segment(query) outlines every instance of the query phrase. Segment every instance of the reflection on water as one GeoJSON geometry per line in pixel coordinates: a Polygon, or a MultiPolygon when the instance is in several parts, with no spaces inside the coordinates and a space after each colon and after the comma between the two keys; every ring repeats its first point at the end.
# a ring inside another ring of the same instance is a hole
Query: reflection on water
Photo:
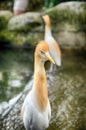
{"type": "MultiPolygon", "coordinates": [[[[58,68],[57,69],[56,71],[51,73],[47,73],[47,77],[49,86],[48,85],[50,104],[51,102],[52,113],[52,117],[49,128],[46,130],[86,130],[86,59],[85,61],[86,57],[85,54],[80,52],[76,53],[77,52],[63,52],[62,55],[62,66],[58,68]]],[[[30,77],[33,73],[33,52],[28,51],[16,50],[14,51],[10,51],[0,52],[0,98],[1,96],[0,101],[7,100],[15,95],[21,91],[24,87],[30,77]]]]}
{"type": "Polygon", "coordinates": [[[13,97],[21,91],[24,87],[28,80],[32,74],[33,68],[33,54],[32,56],[33,51],[27,50],[29,51],[18,50],[18,49],[16,50],[8,50],[10,51],[5,50],[1,52],[0,53],[0,102],[4,101],[4,100],[8,101],[7,100],[13,97]]]}

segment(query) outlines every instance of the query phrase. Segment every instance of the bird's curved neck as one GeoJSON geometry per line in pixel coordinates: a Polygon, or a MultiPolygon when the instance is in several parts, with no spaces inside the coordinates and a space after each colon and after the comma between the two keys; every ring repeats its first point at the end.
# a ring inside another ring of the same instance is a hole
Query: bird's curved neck
{"type": "Polygon", "coordinates": [[[47,85],[46,80],[46,75],[43,61],[41,61],[41,59],[36,57],[35,61],[35,65],[34,68],[35,66],[34,70],[35,68],[34,77],[34,86],[35,96],[37,104],[42,112],[43,111],[44,111],[47,105],[48,99],[47,85]]]}
{"type": "Polygon", "coordinates": [[[52,36],[51,29],[50,25],[45,25],[45,40],[46,38],[47,37],[52,36]]]}

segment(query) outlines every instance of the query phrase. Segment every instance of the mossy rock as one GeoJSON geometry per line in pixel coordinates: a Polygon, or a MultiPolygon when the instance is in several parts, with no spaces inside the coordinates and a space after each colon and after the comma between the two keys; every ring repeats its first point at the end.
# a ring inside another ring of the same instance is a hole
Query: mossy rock
{"type": "Polygon", "coordinates": [[[0,11],[0,17],[4,17],[7,21],[13,16],[12,12],[7,10],[4,10],[0,11]]]}
{"type": "Polygon", "coordinates": [[[7,25],[9,20],[12,16],[12,13],[9,11],[0,11],[0,30],[8,28],[7,27],[7,25]]]}
{"type": "Polygon", "coordinates": [[[5,45],[3,44],[8,44],[6,45],[5,46],[8,46],[9,43],[10,47],[11,46],[17,47],[18,46],[22,47],[26,44],[36,45],[42,38],[43,40],[43,34],[41,33],[37,33],[33,32],[35,33],[31,32],[26,33],[22,32],[12,32],[4,30],[0,32],[0,46],[4,46],[5,45]]]}
{"type": "Polygon", "coordinates": [[[0,30],[2,30],[6,28],[7,26],[8,21],[2,16],[0,18],[0,30]]]}
{"type": "Polygon", "coordinates": [[[66,3],[62,3],[58,5],[57,6],[50,9],[44,12],[44,14],[48,14],[50,16],[52,24],[52,28],[55,30],[65,31],[65,30],[69,31],[67,30],[71,31],[72,28],[72,31],[83,30],[81,31],[86,31],[86,2],[64,2],[66,3]],[[67,24],[68,26],[68,27],[66,26],[67,24]]]}
{"type": "Polygon", "coordinates": [[[21,15],[12,17],[9,21],[8,26],[8,30],[15,31],[21,31],[19,32],[25,31],[29,31],[33,30],[31,31],[35,30],[35,27],[39,27],[41,24],[41,20],[40,13],[30,12],[22,14],[21,15]]]}
{"type": "Polygon", "coordinates": [[[7,46],[13,44],[14,37],[15,37],[14,33],[9,32],[5,30],[4,30],[0,32],[0,48],[1,46],[5,46],[6,45],[3,44],[7,44],[6,47],[7,46]]]}

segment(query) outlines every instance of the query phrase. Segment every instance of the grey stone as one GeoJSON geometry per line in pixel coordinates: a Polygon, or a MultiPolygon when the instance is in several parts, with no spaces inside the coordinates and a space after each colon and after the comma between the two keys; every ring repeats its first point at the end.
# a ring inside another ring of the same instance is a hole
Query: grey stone
{"type": "Polygon", "coordinates": [[[25,13],[17,16],[12,17],[9,21],[8,26],[9,31],[10,30],[28,30],[29,32],[29,29],[33,28],[35,24],[36,27],[38,25],[36,24],[41,24],[41,20],[40,13],[31,12],[27,12],[29,13],[25,13]]]}
{"type": "Polygon", "coordinates": [[[3,17],[7,20],[9,20],[13,15],[11,11],[5,10],[7,11],[1,10],[0,13],[0,17],[3,17]]]}

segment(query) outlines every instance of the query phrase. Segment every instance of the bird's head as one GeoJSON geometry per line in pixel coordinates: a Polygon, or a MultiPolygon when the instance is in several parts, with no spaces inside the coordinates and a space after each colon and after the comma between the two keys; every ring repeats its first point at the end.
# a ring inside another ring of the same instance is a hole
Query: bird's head
{"type": "Polygon", "coordinates": [[[42,17],[46,25],[50,26],[50,17],[47,15],[46,15],[42,16],[42,17]]]}
{"type": "Polygon", "coordinates": [[[55,63],[53,59],[50,55],[49,51],[49,47],[47,43],[44,41],[40,41],[36,48],[35,53],[35,58],[37,58],[37,57],[41,59],[43,62],[48,61],[48,60],[54,64],[55,64],[55,63]]]}

